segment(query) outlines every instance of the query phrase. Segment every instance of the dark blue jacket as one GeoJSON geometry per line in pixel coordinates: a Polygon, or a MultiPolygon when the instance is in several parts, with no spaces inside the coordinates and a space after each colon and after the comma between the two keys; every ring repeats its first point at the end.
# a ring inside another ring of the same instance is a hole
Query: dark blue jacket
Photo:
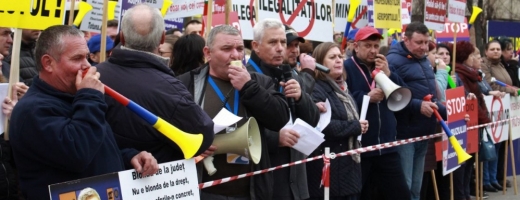
{"type": "MultiPolygon", "coordinates": [[[[395,120],[394,112],[390,111],[387,105],[387,98],[378,103],[370,103],[367,110],[366,118],[369,122],[370,126],[367,133],[363,134],[361,142],[363,147],[395,141],[396,139],[396,118],[395,120]]],[[[346,80],[350,92],[357,104],[358,109],[358,113],[361,113],[361,109],[363,101],[363,96],[368,94],[371,90],[367,82],[371,85],[373,79],[367,66],[359,61],[356,56],[354,56],[344,62],[344,66],[348,77],[346,80]],[[359,68],[355,65],[353,58],[359,66],[359,68]],[[359,69],[363,70],[363,74],[359,69]]],[[[376,151],[368,152],[361,154],[364,157],[379,155],[391,152],[395,152],[396,148],[389,148],[376,151]]],[[[395,73],[391,73],[390,78],[396,85],[403,85],[402,80],[395,73]]]]}
{"type": "Polygon", "coordinates": [[[435,116],[427,117],[420,112],[423,99],[426,95],[431,94],[433,95],[432,101],[436,103],[439,108],[439,112],[445,119],[446,113],[446,108],[438,101],[435,75],[429,61],[426,56],[426,55],[419,59],[414,57],[406,48],[403,42],[398,43],[400,44],[392,45],[387,56],[387,58],[391,72],[396,74],[403,80],[405,85],[401,85],[410,89],[412,93],[412,99],[406,108],[401,111],[394,113],[397,120],[397,139],[404,139],[434,134],[436,129],[437,120],[435,116]]]}
{"type": "MultiPolygon", "coordinates": [[[[113,50],[110,58],[106,62],[100,63],[96,66],[101,75],[100,79],[103,83],[184,132],[191,134],[203,134],[203,142],[196,155],[198,155],[207,150],[213,141],[214,132],[212,119],[193,100],[192,96],[181,82],[175,77],[165,61],[158,56],[143,52],[121,48],[113,50]]],[[[158,163],[162,163],[177,160],[184,159],[184,155],[177,144],[158,131],[144,120],[110,96],[105,95],[105,99],[108,105],[108,110],[106,114],[106,118],[113,130],[118,145],[123,148],[134,148],[141,151],[148,151],[157,159],[158,163]]]]}
{"type": "Polygon", "coordinates": [[[81,89],[74,95],[61,92],[44,82],[36,76],[30,89],[18,103],[13,111],[10,123],[10,140],[16,164],[18,168],[21,188],[23,193],[28,199],[49,199],[49,192],[48,185],[78,179],[124,170],[126,165],[130,166],[130,159],[139,152],[132,149],[119,150],[110,127],[104,118],[107,107],[102,93],[92,89],[81,89]]]}

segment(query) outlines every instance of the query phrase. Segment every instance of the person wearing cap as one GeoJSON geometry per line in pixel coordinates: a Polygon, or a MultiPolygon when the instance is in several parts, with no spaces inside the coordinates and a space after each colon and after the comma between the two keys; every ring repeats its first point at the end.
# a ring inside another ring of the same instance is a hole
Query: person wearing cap
{"type": "Polygon", "coordinates": [[[303,79],[299,82],[303,84],[303,90],[307,92],[309,95],[312,93],[315,81],[314,80],[314,72],[316,65],[315,59],[311,55],[305,54],[300,53],[300,43],[305,43],[305,39],[299,36],[297,32],[290,26],[284,24],[285,32],[287,40],[287,45],[284,57],[284,64],[289,64],[293,70],[303,79]],[[300,70],[298,70],[298,64],[300,70]]]}
{"type": "MultiPolygon", "coordinates": [[[[437,109],[442,116],[446,117],[446,110],[439,100],[437,89],[435,76],[430,63],[427,57],[429,38],[429,30],[423,23],[417,22],[411,22],[407,27],[402,41],[392,46],[387,56],[390,72],[397,75],[402,78],[403,82],[400,86],[409,88],[412,93],[412,99],[408,105],[402,110],[395,113],[397,135],[395,137],[399,140],[435,134],[437,120],[433,109],[437,109]],[[431,102],[423,100],[424,96],[432,94],[431,102]]],[[[401,159],[401,163],[407,184],[410,189],[411,196],[413,200],[419,200],[424,167],[424,160],[428,145],[428,140],[415,142],[398,146],[397,149],[401,159]]]]}
{"type": "MultiPolygon", "coordinates": [[[[92,66],[97,65],[101,60],[101,51],[100,53],[101,45],[101,33],[97,35],[93,36],[88,40],[87,44],[90,52],[88,58],[89,61],[92,66]]],[[[112,49],[114,45],[114,43],[112,39],[108,36],[106,36],[106,55],[108,55],[112,49]]]]}
{"type": "MultiPolygon", "coordinates": [[[[398,85],[402,85],[402,79],[396,74],[390,72],[386,58],[382,55],[378,54],[380,46],[380,42],[383,38],[376,28],[366,26],[358,30],[354,37],[353,42],[352,57],[344,61],[345,70],[348,78],[346,80],[349,90],[357,105],[359,114],[361,111],[364,95],[370,96],[370,102],[367,111],[366,118],[371,126],[363,136],[361,141],[362,147],[396,141],[396,123],[394,114],[388,107],[384,92],[379,88],[374,87],[372,73],[376,69],[383,71],[392,81],[398,85]]],[[[373,199],[371,190],[376,187],[380,193],[384,194],[384,199],[410,199],[409,191],[402,169],[399,155],[395,147],[365,153],[361,154],[362,186],[361,199],[373,199]]]]}
{"type": "MultiPolygon", "coordinates": [[[[302,78],[298,75],[295,69],[283,64],[286,56],[286,51],[288,40],[295,43],[305,41],[295,33],[294,29],[284,26],[280,20],[267,18],[256,24],[253,30],[254,35],[252,43],[253,51],[250,59],[246,66],[251,73],[259,73],[270,77],[276,89],[282,92],[287,100],[292,114],[291,123],[298,118],[299,118],[315,128],[319,120],[319,112],[318,108],[310,96],[311,91],[307,91],[302,86],[303,82],[302,78]],[[285,81],[282,68],[289,69],[286,73],[290,73],[294,79],[285,81]]],[[[273,185],[273,199],[305,199],[309,197],[307,186],[307,180],[305,166],[296,165],[288,168],[284,168],[273,172],[275,178],[273,185]]],[[[299,134],[291,129],[283,128],[280,130],[266,130],[266,135],[270,161],[272,166],[276,166],[303,159],[305,155],[292,148],[298,142],[299,134]]],[[[305,57],[311,57],[306,55],[302,58],[310,63],[311,67],[315,67],[314,59],[305,57]]],[[[293,62],[299,52],[291,56],[293,62]]]]}

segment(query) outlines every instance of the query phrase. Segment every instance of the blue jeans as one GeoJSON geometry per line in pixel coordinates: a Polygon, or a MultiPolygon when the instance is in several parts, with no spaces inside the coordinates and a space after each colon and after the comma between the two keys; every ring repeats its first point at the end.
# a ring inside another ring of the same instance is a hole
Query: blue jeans
{"type": "Polygon", "coordinates": [[[427,150],[428,144],[428,140],[426,140],[398,146],[397,148],[401,159],[401,163],[406,182],[410,190],[412,200],[419,200],[423,175],[424,171],[424,163],[425,157],[427,150]]]}
{"type": "Polygon", "coordinates": [[[496,159],[493,161],[484,162],[483,165],[483,185],[489,185],[493,183],[498,184],[497,177],[497,170],[498,160],[498,150],[499,150],[502,143],[496,143],[495,146],[496,153],[497,155],[497,159],[496,159]]]}

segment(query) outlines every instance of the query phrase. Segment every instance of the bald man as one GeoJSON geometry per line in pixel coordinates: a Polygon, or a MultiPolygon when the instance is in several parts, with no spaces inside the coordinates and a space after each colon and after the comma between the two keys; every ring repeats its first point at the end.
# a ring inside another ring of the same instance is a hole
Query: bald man
{"type": "MultiPolygon", "coordinates": [[[[169,59],[159,56],[159,47],[165,40],[164,21],[159,10],[147,5],[139,4],[126,11],[121,23],[121,48],[113,50],[109,60],[96,66],[101,75],[100,81],[117,91],[166,121],[185,132],[194,134],[202,133],[204,137],[203,143],[197,155],[203,153],[211,144],[213,140],[213,122],[205,112],[194,102],[192,97],[185,87],[174,75],[168,66],[169,59]]],[[[132,147],[136,149],[144,149],[153,154],[159,163],[184,159],[181,149],[173,142],[127,108],[117,102],[113,98],[106,96],[108,107],[106,118],[112,128],[117,142],[120,147],[132,147]]]]}

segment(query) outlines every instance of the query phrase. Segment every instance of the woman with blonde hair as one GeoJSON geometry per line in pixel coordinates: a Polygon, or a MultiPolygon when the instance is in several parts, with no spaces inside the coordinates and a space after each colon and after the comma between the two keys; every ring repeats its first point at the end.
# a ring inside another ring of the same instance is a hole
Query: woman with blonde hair
{"type": "MultiPolygon", "coordinates": [[[[345,81],[346,77],[343,65],[343,57],[338,44],[331,42],[326,42],[317,46],[313,52],[313,56],[317,63],[321,64],[330,69],[329,75],[317,70],[315,75],[316,83],[312,94],[315,101],[324,102],[328,99],[331,105],[331,120],[328,126],[322,130],[325,136],[325,141],[313,152],[311,156],[323,154],[323,148],[330,147],[330,152],[342,152],[354,149],[359,148],[360,144],[356,137],[368,131],[368,120],[359,120],[356,104],[354,100],[350,95],[345,81]]],[[[330,171],[330,199],[354,200],[358,198],[361,191],[361,178],[360,155],[353,155],[340,157],[331,160],[330,171]]],[[[320,186],[321,177],[321,173],[315,173],[322,170],[323,166],[323,162],[309,162],[307,165],[307,171],[309,192],[311,199],[323,199],[323,190],[320,186]]]]}

